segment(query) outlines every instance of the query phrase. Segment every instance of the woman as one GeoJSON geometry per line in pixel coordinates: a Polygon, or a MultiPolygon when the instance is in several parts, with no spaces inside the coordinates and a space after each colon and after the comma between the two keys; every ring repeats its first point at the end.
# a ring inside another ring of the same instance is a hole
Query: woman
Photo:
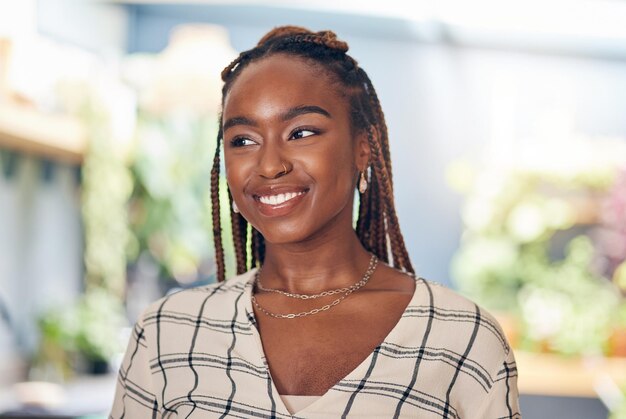
{"type": "Polygon", "coordinates": [[[184,291],[164,298],[149,307],[136,325],[120,373],[112,417],[283,417],[328,418],[334,417],[515,418],[519,415],[514,357],[495,319],[480,308],[449,290],[414,276],[395,213],[387,130],[377,95],[365,71],[347,54],[348,46],[329,31],[314,33],[299,27],[280,27],[269,32],[256,47],[243,53],[223,71],[223,108],[213,169],[211,174],[214,233],[219,283],[211,286],[184,291]],[[224,253],[222,244],[219,200],[220,142],[223,146],[238,276],[224,282],[224,253]],[[353,202],[356,189],[360,195],[358,221],[353,229],[353,202]]]}

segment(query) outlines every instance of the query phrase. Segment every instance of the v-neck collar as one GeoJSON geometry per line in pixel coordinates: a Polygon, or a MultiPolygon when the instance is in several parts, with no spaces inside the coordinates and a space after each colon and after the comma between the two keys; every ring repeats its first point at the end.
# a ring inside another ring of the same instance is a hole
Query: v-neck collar
{"type": "Polygon", "coordinates": [[[258,328],[256,317],[253,309],[251,297],[258,268],[254,268],[248,272],[249,277],[247,277],[244,285],[243,296],[239,301],[243,309],[239,311],[245,314],[246,320],[252,324],[252,332],[258,351],[259,358],[261,359],[268,375],[271,388],[271,392],[270,396],[278,411],[282,414],[294,417],[311,409],[323,403],[331,397],[332,390],[337,388],[338,384],[347,380],[354,381],[352,380],[360,381],[365,378],[372,362],[373,357],[377,355],[382,345],[391,341],[395,342],[399,341],[396,337],[401,331],[408,308],[412,306],[416,305],[418,297],[418,280],[422,279],[415,276],[411,276],[416,282],[412,297],[407,305],[398,321],[389,332],[386,336],[366,358],[350,372],[331,387],[315,401],[300,411],[290,414],[280,397],[271,375],[258,328]]]}

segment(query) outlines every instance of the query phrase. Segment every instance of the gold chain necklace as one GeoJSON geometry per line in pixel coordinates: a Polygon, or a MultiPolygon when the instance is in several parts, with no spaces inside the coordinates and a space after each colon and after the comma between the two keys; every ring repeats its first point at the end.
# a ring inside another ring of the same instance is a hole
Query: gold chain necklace
{"type": "MultiPolygon", "coordinates": [[[[258,288],[265,291],[275,292],[292,298],[305,299],[317,298],[344,292],[344,294],[332,302],[321,307],[310,310],[297,313],[289,313],[285,314],[279,313],[274,313],[267,310],[258,303],[254,295],[251,296],[251,299],[256,308],[264,314],[271,317],[278,318],[285,318],[292,319],[316,314],[328,310],[337,305],[347,297],[354,292],[366,285],[377,267],[378,259],[375,255],[372,255],[368,268],[361,280],[349,287],[326,291],[318,294],[301,294],[289,293],[281,290],[266,288],[258,288]]],[[[255,275],[255,285],[259,285],[260,268],[255,275]]]]}
{"type": "Polygon", "coordinates": [[[277,293],[291,298],[302,299],[304,300],[309,299],[313,299],[347,292],[351,289],[353,291],[365,285],[371,275],[369,272],[374,270],[378,260],[375,255],[372,255],[366,272],[363,278],[356,283],[350,286],[321,292],[316,294],[300,294],[287,292],[279,289],[269,288],[265,288],[260,281],[260,268],[255,279],[255,286],[261,291],[277,293]]]}

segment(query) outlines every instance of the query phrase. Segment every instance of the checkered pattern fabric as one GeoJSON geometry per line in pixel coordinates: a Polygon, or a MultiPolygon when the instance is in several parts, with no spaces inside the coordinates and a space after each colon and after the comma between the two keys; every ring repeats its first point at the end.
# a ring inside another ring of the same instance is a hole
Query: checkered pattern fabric
{"type": "Polygon", "coordinates": [[[164,298],[151,305],[136,324],[119,374],[115,399],[110,418],[334,418],[417,418],[476,419],[520,418],[517,388],[517,370],[513,354],[498,324],[489,313],[445,287],[417,278],[415,292],[402,317],[382,343],[356,368],[309,406],[291,415],[283,403],[272,381],[262,347],[250,298],[252,292],[255,269],[223,283],[182,291],[164,298]]]}

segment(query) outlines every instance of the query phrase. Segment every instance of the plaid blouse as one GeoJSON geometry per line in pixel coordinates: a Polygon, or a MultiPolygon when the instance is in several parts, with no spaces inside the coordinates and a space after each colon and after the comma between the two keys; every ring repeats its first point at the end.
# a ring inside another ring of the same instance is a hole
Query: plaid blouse
{"type": "Polygon", "coordinates": [[[498,324],[491,315],[473,303],[442,286],[418,278],[413,296],[399,321],[381,344],[355,369],[309,406],[291,415],[283,403],[270,376],[252,308],[251,298],[255,269],[225,282],[179,292],[153,303],[136,323],[118,377],[118,383],[110,418],[340,418],[520,418],[517,387],[517,370],[513,354],[498,324]]]}

